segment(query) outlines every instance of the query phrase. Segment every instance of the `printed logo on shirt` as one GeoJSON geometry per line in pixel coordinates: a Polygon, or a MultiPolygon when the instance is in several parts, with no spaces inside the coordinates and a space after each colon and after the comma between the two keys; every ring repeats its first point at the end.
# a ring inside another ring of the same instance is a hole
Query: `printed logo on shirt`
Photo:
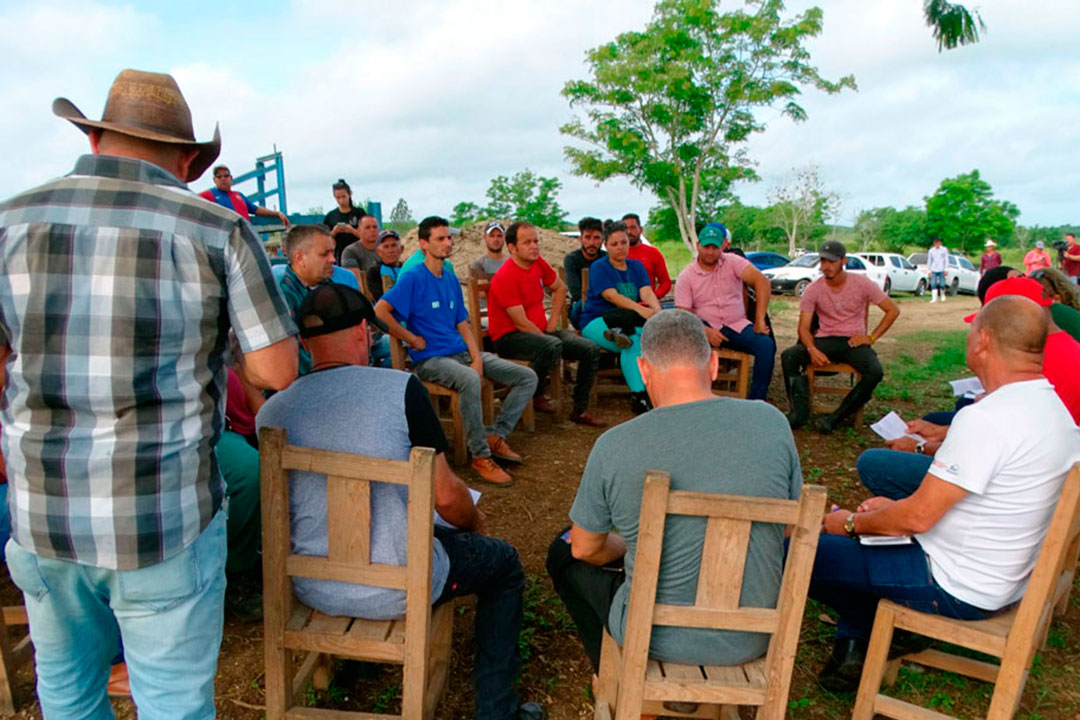
{"type": "Polygon", "coordinates": [[[433,309],[438,309],[440,306],[440,301],[436,300],[432,301],[431,305],[433,309]]]}

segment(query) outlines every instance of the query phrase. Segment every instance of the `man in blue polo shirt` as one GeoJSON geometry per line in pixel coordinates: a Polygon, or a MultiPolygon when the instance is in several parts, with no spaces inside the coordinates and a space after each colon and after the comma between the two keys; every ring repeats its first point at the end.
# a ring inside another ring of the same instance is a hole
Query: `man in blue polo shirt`
{"type": "Polygon", "coordinates": [[[506,439],[532,397],[537,385],[537,377],[531,369],[502,359],[492,353],[481,352],[470,326],[459,282],[453,273],[445,271],[443,263],[452,251],[453,244],[447,219],[429,216],[420,223],[418,233],[420,248],[424,254],[424,264],[400,275],[396,284],[381,297],[375,309],[380,320],[385,323],[391,335],[407,344],[416,374],[423,380],[451,388],[459,393],[461,410],[474,469],[484,481],[503,486],[513,483],[511,477],[492,458],[519,464],[522,458],[510,448],[506,439]],[[481,392],[484,377],[511,389],[493,426],[484,426],[481,392]]]}
{"type": "Polygon", "coordinates": [[[277,218],[287,228],[290,224],[288,217],[282,212],[265,207],[259,206],[252,202],[243,194],[231,189],[233,180],[231,173],[228,167],[224,165],[218,165],[213,168],[213,178],[215,187],[199,193],[200,197],[220,205],[235,212],[245,219],[250,221],[252,215],[277,218]]]}

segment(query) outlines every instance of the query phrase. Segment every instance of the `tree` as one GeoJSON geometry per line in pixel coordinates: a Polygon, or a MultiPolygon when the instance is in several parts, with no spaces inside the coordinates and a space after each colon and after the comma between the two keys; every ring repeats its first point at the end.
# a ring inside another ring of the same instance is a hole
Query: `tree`
{"type": "Polygon", "coordinates": [[[561,128],[561,132],[592,147],[568,147],[564,150],[576,173],[600,181],[623,175],[636,187],[650,189],[675,212],[681,238],[693,254],[699,202],[703,188],[728,185],[753,176],[751,163],[740,144],[766,127],[753,110],[782,103],[781,113],[797,121],[806,119],[806,111],[794,100],[806,86],[832,93],[856,86],[852,75],[833,83],[821,77],[810,61],[803,42],[821,33],[823,12],[816,6],[790,20],[781,17],[783,0],[746,0],[742,9],[719,14],[716,0],[658,0],[652,19],[642,32],[628,32],[586,53],[592,79],[567,82],[562,92],[572,106],[585,109],[586,123],[579,116],[561,128]]]}
{"type": "Polygon", "coordinates": [[[926,198],[926,229],[932,236],[941,237],[945,245],[964,252],[966,247],[980,247],[988,236],[1004,243],[1011,239],[1020,210],[1011,202],[994,199],[991,186],[981,178],[977,169],[970,173],[943,180],[937,191],[931,196],[926,198]]]}
{"type": "Polygon", "coordinates": [[[389,218],[392,223],[411,223],[415,222],[410,209],[404,198],[399,198],[391,212],[389,218]]]}
{"type": "Polygon", "coordinates": [[[910,206],[900,211],[888,206],[865,211],[859,214],[855,227],[855,233],[859,239],[861,248],[865,250],[873,246],[889,252],[904,253],[908,246],[924,246],[926,242],[926,232],[925,228],[926,214],[921,208],[910,206]]]}
{"type": "Polygon", "coordinates": [[[774,226],[782,229],[788,242],[788,254],[793,256],[799,244],[808,244],[812,241],[823,236],[827,231],[826,223],[839,206],[840,198],[837,193],[826,188],[816,165],[809,165],[795,171],[793,177],[786,183],[776,186],[770,195],[772,203],[771,213],[774,226]]]}
{"type": "Polygon", "coordinates": [[[957,46],[978,43],[980,30],[985,32],[986,27],[978,11],[968,9],[963,5],[945,0],[924,0],[924,16],[926,23],[932,30],[933,36],[937,42],[939,53],[946,49],[955,49],[957,46]]]}
{"type": "MultiPolygon", "coordinates": [[[[490,203],[482,210],[484,216],[495,218],[508,218],[528,222],[539,227],[556,229],[560,228],[567,214],[559,205],[556,198],[561,187],[561,182],[555,177],[548,178],[536,175],[528,168],[509,177],[500,175],[493,179],[486,193],[490,203]]],[[[461,203],[458,207],[473,205],[470,203],[461,203]]]]}
{"type": "Polygon", "coordinates": [[[481,209],[477,204],[466,201],[457,203],[453,208],[450,219],[451,224],[455,226],[462,226],[471,224],[481,219],[481,209]]]}

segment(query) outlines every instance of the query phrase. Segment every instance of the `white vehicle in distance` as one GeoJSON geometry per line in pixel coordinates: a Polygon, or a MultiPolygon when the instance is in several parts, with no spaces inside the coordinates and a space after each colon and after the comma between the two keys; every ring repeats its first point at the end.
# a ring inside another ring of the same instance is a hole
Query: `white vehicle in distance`
{"type": "MultiPolygon", "coordinates": [[[[819,264],[820,259],[818,253],[812,252],[798,257],[787,265],[762,271],[763,275],[770,280],[772,294],[793,293],[797,296],[801,296],[807,287],[821,275],[819,264]]],[[[878,287],[884,289],[887,276],[884,269],[869,265],[860,258],[850,254],[846,259],[845,269],[849,272],[869,277],[878,287]]]]}
{"type": "MultiPolygon", "coordinates": [[[[947,294],[954,296],[960,293],[976,294],[979,280],[979,272],[966,257],[950,253],[945,275],[947,294]]],[[[908,261],[916,267],[929,283],[929,274],[926,252],[918,252],[908,256],[908,261]]]]}
{"type": "Polygon", "coordinates": [[[888,273],[883,290],[888,294],[893,291],[902,292],[911,292],[918,296],[923,296],[928,288],[928,278],[900,254],[885,252],[854,253],[856,257],[860,257],[868,264],[883,269],[888,273]]]}

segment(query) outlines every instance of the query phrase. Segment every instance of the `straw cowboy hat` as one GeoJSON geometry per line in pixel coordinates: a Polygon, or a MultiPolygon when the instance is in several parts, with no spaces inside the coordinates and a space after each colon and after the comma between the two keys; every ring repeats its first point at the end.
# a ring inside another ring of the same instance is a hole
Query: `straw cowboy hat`
{"type": "Polygon", "coordinates": [[[118,75],[110,89],[101,121],[90,120],[67,98],[56,98],[51,106],[55,115],[68,120],[88,134],[93,129],[108,130],[139,138],[198,150],[198,155],[192,163],[185,181],[190,183],[202,175],[218,156],[220,151],[220,132],[216,125],[211,141],[200,143],[195,140],[190,110],[172,75],[125,69],[118,75]]]}
{"type": "Polygon", "coordinates": [[[995,241],[991,239],[987,239],[985,243],[985,247],[992,248],[992,247],[996,247],[996,243],[995,241]]]}

